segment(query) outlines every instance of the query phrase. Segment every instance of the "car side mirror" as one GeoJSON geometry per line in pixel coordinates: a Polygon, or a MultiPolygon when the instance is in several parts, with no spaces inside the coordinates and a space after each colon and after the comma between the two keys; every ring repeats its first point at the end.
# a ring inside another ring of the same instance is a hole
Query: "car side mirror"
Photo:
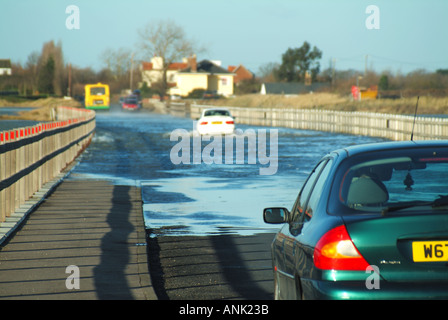
{"type": "Polygon", "coordinates": [[[277,224],[286,223],[289,219],[289,213],[288,209],[280,207],[273,207],[269,208],[265,208],[263,211],[263,218],[265,223],[273,224],[277,224]]]}

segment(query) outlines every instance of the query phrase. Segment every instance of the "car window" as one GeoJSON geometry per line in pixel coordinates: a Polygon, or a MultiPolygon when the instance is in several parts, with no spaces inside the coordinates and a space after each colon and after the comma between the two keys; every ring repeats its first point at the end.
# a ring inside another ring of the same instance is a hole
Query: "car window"
{"type": "Polygon", "coordinates": [[[307,204],[307,208],[305,211],[305,215],[304,219],[307,220],[311,219],[316,209],[317,205],[322,193],[323,188],[327,179],[329,175],[332,164],[332,160],[329,160],[325,165],[325,166],[322,170],[315,184],[310,196],[307,204]]]}
{"type": "Polygon", "coordinates": [[[332,189],[329,207],[329,212],[333,214],[347,214],[380,213],[386,216],[388,212],[431,212],[438,210],[446,209],[448,205],[448,150],[440,149],[419,149],[415,148],[396,152],[382,152],[354,157],[344,162],[338,170],[332,189]]]}
{"type": "Polygon", "coordinates": [[[105,93],[105,88],[101,87],[92,87],[90,90],[90,94],[93,95],[104,95],[105,93]]]}
{"type": "Polygon", "coordinates": [[[328,160],[324,160],[319,163],[312,171],[306,181],[300,192],[292,211],[292,219],[293,223],[297,223],[301,221],[305,213],[304,208],[315,183],[322,169],[326,164],[328,160]]]}
{"type": "Polygon", "coordinates": [[[209,110],[204,113],[204,116],[230,116],[230,115],[229,111],[225,110],[209,110]]]}

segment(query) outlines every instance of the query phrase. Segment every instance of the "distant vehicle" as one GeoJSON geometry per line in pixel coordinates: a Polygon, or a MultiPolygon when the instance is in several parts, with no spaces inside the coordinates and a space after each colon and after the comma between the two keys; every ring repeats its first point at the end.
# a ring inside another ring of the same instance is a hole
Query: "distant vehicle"
{"type": "Polygon", "coordinates": [[[200,118],[198,119],[196,128],[199,134],[203,135],[208,134],[212,135],[215,134],[232,134],[235,128],[234,117],[232,117],[229,110],[224,108],[210,108],[203,110],[200,118]]]}
{"type": "Polygon", "coordinates": [[[304,184],[291,211],[285,208],[265,208],[263,214],[265,222],[284,224],[272,242],[275,295],[276,299],[448,299],[448,141],[409,141],[405,142],[393,142],[353,146],[332,152],[321,159],[304,184]]]}
{"type": "Polygon", "coordinates": [[[97,109],[110,110],[110,90],[107,84],[98,83],[96,84],[89,84],[85,85],[85,109],[97,109]]]}
{"type": "Polygon", "coordinates": [[[140,104],[137,96],[129,96],[125,98],[124,99],[122,103],[122,109],[125,110],[137,110],[140,108],[140,104]]]}
{"type": "Polygon", "coordinates": [[[203,93],[203,99],[216,99],[220,98],[220,97],[217,92],[216,90],[208,90],[203,93]]]}

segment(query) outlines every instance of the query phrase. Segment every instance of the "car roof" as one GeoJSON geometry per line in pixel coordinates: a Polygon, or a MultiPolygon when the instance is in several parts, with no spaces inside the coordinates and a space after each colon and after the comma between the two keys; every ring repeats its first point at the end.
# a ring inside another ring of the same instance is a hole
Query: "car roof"
{"type": "Polygon", "coordinates": [[[340,154],[343,153],[349,157],[354,155],[368,152],[392,150],[413,148],[448,147],[448,140],[430,140],[412,141],[395,141],[363,144],[351,146],[333,151],[340,154]]]}

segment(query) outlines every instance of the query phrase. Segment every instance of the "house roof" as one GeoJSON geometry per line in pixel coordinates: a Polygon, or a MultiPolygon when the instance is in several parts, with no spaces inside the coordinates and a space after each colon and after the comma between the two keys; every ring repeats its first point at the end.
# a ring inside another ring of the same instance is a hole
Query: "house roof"
{"type": "Polygon", "coordinates": [[[0,59],[0,68],[11,68],[11,63],[10,59],[0,59]]]}
{"type": "Polygon", "coordinates": [[[234,73],[235,75],[234,82],[237,84],[242,81],[252,79],[256,76],[250,71],[242,65],[241,64],[238,66],[228,66],[228,71],[234,73]]]}
{"type": "MultiPolygon", "coordinates": [[[[187,67],[188,65],[187,63],[175,62],[176,63],[172,63],[168,66],[168,70],[181,70],[187,67]]],[[[150,71],[154,69],[153,63],[149,62],[142,62],[142,66],[144,71],[150,71]]]]}
{"type": "Polygon", "coordinates": [[[150,62],[142,62],[143,71],[144,70],[152,70],[153,68],[153,64],[150,62]]]}
{"type": "Polygon", "coordinates": [[[310,85],[306,85],[302,83],[264,83],[266,94],[301,94],[306,93],[317,90],[321,88],[327,87],[330,85],[327,83],[314,83],[310,85]]]}
{"type": "Polygon", "coordinates": [[[177,63],[172,63],[168,66],[168,70],[180,70],[184,69],[189,65],[186,63],[181,63],[175,62],[177,63]]]}
{"type": "MultiPolygon", "coordinates": [[[[227,74],[231,75],[233,73],[219,66],[208,60],[203,60],[198,63],[197,64],[197,73],[221,74],[227,74]]],[[[191,67],[188,67],[184,69],[179,72],[186,73],[193,73],[191,69],[191,67]]]]}
{"type": "Polygon", "coordinates": [[[228,70],[229,72],[238,73],[238,72],[245,73],[253,75],[253,72],[252,72],[242,65],[241,64],[237,66],[228,66],[228,70]]]}

